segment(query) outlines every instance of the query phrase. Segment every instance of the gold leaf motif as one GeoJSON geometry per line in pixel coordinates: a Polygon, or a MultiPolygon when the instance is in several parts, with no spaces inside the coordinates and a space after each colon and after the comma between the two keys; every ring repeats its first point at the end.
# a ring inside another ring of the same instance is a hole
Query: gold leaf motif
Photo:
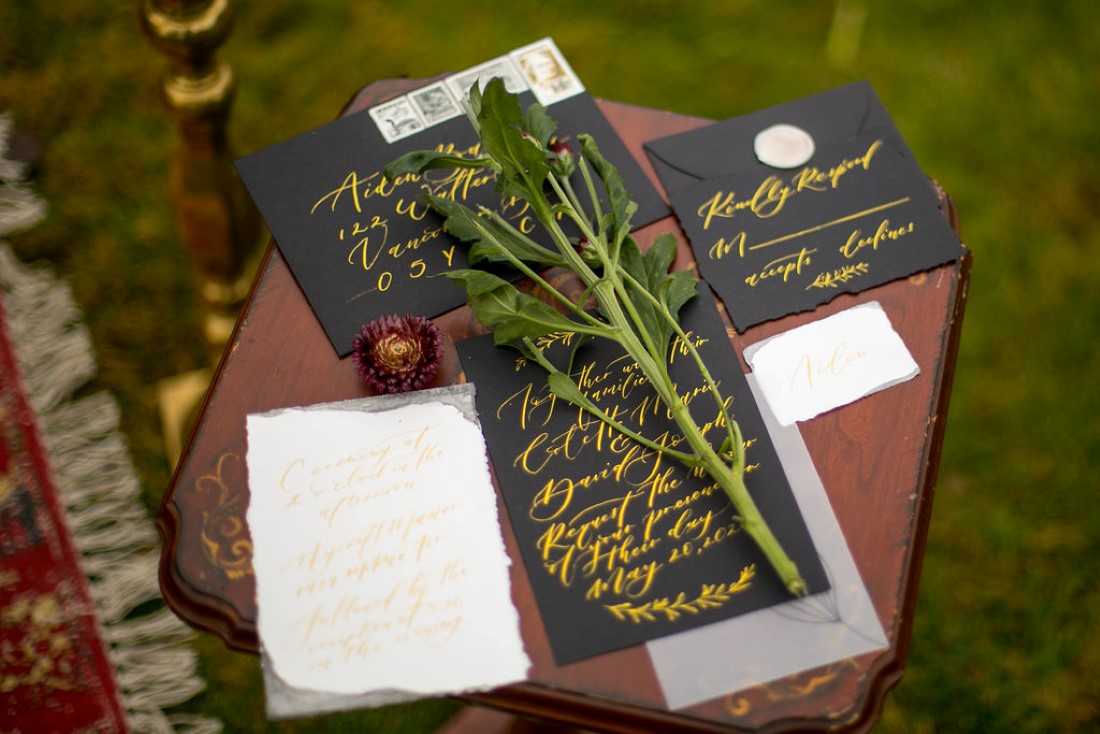
{"type": "Polygon", "coordinates": [[[675,621],[685,614],[697,615],[703,610],[720,608],[729,601],[732,596],[750,587],[755,574],[755,564],[751,564],[743,568],[737,581],[732,583],[710,584],[702,584],[699,595],[689,601],[685,592],[680,592],[673,601],[666,597],[649,601],[637,606],[629,602],[604,606],[618,621],[627,621],[637,624],[644,622],[675,621]]]}
{"type": "Polygon", "coordinates": [[[570,331],[556,331],[536,339],[536,344],[539,348],[544,350],[549,348],[558,343],[566,346],[570,345],[575,337],[575,333],[570,331]]]}
{"type": "Polygon", "coordinates": [[[869,272],[869,265],[865,261],[851,265],[847,265],[841,268],[835,270],[830,273],[824,272],[819,274],[806,288],[807,291],[811,288],[836,288],[841,283],[845,283],[853,279],[869,272]]]}

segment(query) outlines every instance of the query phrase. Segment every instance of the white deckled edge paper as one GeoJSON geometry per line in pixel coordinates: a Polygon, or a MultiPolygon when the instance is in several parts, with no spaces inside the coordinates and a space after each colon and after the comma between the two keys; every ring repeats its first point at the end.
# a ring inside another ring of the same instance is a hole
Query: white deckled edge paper
{"type": "Polygon", "coordinates": [[[259,633],[263,656],[268,716],[286,718],[494,688],[523,680],[530,665],[519,632],[519,618],[511,599],[508,570],[510,563],[502,541],[483,438],[474,413],[471,385],[248,416],[248,463],[251,500],[247,515],[254,546],[259,633]]]}
{"type": "Polygon", "coordinates": [[[913,378],[919,374],[919,368],[879,303],[872,301],[793,329],[749,346],[744,354],[771,409],[780,424],[787,425],[811,418],[913,378]]]}

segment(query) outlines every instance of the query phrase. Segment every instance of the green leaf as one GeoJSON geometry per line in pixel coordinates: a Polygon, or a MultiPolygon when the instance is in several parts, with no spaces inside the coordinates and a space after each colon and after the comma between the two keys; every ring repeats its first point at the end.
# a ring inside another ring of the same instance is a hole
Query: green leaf
{"type": "Polygon", "coordinates": [[[468,297],[473,296],[480,296],[502,287],[515,288],[512,284],[500,277],[486,271],[475,269],[465,269],[457,268],[441,273],[443,276],[458,282],[466,289],[468,297]]]}
{"type": "MultiPolygon", "coordinates": [[[[625,287],[628,296],[641,321],[641,326],[634,325],[634,330],[644,341],[650,340],[659,351],[667,344],[667,339],[663,339],[666,324],[663,316],[650,299],[639,293],[633,284],[627,283],[625,287]]],[[[622,245],[620,255],[620,266],[636,281],[649,292],[656,296],[657,290],[650,287],[650,282],[648,268],[650,264],[640,250],[635,240],[631,237],[626,237],[622,245]]]]}
{"type": "Polygon", "coordinates": [[[547,150],[557,128],[557,122],[550,116],[542,105],[537,103],[529,106],[524,115],[524,128],[537,139],[543,150],[547,150]]]}
{"type": "Polygon", "coordinates": [[[578,136],[584,157],[592,166],[603,183],[609,198],[612,232],[612,256],[616,255],[619,247],[630,231],[630,221],[638,205],[631,200],[620,174],[612,163],[602,156],[593,138],[589,135],[582,134],[578,136]]]}
{"type": "Polygon", "coordinates": [[[696,295],[697,282],[693,272],[685,269],[669,274],[668,270],[676,257],[676,241],[672,235],[666,233],[656,238],[646,253],[642,254],[635,240],[631,236],[625,239],[621,249],[620,266],[662,305],[658,306],[629,282],[626,291],[646,330],[655,347],[664,353],[675,331],[668,318],[677,319],[681,308],[696,295]]]}
{"type": "Polygon", "coordinates": [[[671,234],[666,232],[657,237],[646,252],[644,256],[646,276],[645,282],[652,293],[657,293],[668,272],[676,256],[676,240],[671,234]]]}
{"type": "MultiPolygon", "coordinates": [[[[520,298],[512,300],[509,305],[513,310],[512,315],[500,321],[494,328],[494,342],[499,345],[508,343],[523,337],[535,338],[562,331],[573,332],[580,326],[547,304],[517,290],[513,290],[520,298]]],[[[489,306],[483,304],[482,311],[489,306]]],[[[480,313],[478,308],[474,307],[475,312],[480,313]]]]}
{"type": "Polygon", "coordinates": [[[480,126],[482,149],[487,155],[497,161],[501,167],[497,180],[497,188],[503,196],[517,196],[529,202],[542,222],[548,215],[548,207],[543,201],[542,186],[550,172],[545,151],[541,149],[535,139],[524,135],[522,115],[517,95],[508,94],[502,79],[494,78],[486,85],[478,118],[480,126]]]}
{"type": "Polygon", "coordinates": [[[444,152],[423,150],[409,152],[399,157],[384,167],[383,174],[390,181],[396,180],[399,176],[410,173],[419,174],[427,170],[447,168],[479,168],[493,165],[489,158],[481,158],[471,159],[444,152]]]}
{"type": "Polygon", "coordinates": [[[469,107],[475,119],[479,117],[482,109],[482,93],[480,83],[475,83],[470,88],[468,97],[469,103],[469,107]]]}
{"type": "Polygon", "coordinates": [[[458,269],[442,273],[446,277],[461,283],[466,288],[468,304],[481,324],[493,330],[495,344],[505,344],[522,337],[536,338],[560,331],[576,331],[582,327],[544,302],[518,290],[515,286],[499,277],[483,271],[474,269],[458,269]]]}
{"type": "Polygon", "coordinates": [[[662,285],[660,298],[673,318],[678,319],[680,311],[684,305],[697,295],[698,283],[693,272],[685,269],[673,273],[666,277],[665,281],[662,285]]]}
{"type": "Polygon", "coordinates": [[[644,284],[648,284],[648,277],[646,263],[639,247],[633,237],[627,237],[622,245],[620,256],[620,266],[636,280],[640,283],[644,284]]]}
{"type": "Polygon", "coordinates": [[[583,394],[575,382],[568,374],[559,371],[549,373],[547,379],[548,387],[555,396],[577,406],[591,410],[598,410],[594,403],[583,394]]]}
{"type": "Polygon", "coordinates": [[[506,263],[511,261],[502,251],[506,251],[520,261],[542,265],[565,265],[565,260],[560,254],[537,243],[485,216],[480,216],[468,207],[450,199],[428,196],[427,200],[434,210],[445,217],[444,228],[455,237],[471,244],[468,256],[471,265],[481,261],[506,263]]]}
{"type": "Polygon", "coordinates": [[[444,229],[463,242],[477,242],[480,238],[480,233],[474,223],[478,215],[468,207],[449,198],[428,195],[423,198],[436,212],[444,217],[444,229]]]}
{"type": "MultiPolygon", "coordinates": [[[[696,278],[693,272],[685,269],[671,273],[667,272],[675,260],[677,247],[675,238],[669,233],[663,233],[655,239],[644,257],[646,265],[647,285],[650,293],[656,295],[670,316],[677,321],[681,308],[697,294],[696,278]]],[[[663,314],[660,321],[659,342],[665,345],[671,338],[674,330],[663,314]]]]}

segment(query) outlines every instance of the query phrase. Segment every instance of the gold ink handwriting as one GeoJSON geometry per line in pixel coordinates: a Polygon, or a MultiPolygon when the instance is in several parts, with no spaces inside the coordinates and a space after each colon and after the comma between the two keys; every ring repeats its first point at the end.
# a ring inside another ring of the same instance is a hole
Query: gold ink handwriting
{"type": "Polygon", "coordinates": [[[809,265],[812,261],[810,256],[818,250],[814,249],[809,250],[803,246],[799,252],[786,255],[775,259],[765,265],[756,272],[746,277],[744,282],[751,287],[756,287],[762,280],[780,277],[785,284],[792,274],[801,275],[803,267],[809,265]]]}
{"type": "Polygon", "coordinates": [[[868,247],[877,252],[880,244],[886,241],[895,241],[915,231],[915,223],[911,221],[899,227],[891,227],[889,219],[883,218],[879,224],[874,234],[869,237],[862,236],[862,230],[857,229],[852,232],[844,245],[839,248],[839,252],[847,259],[851,259],[862,250],[868,247]]]}

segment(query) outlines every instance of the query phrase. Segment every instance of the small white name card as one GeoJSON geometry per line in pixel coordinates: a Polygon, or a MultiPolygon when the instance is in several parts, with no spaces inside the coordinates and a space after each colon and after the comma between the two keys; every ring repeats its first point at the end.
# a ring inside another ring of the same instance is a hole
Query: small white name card
{"type": "MultiPolygon", "coordinates": [[[[258,630],[266,664],[282,686],[319,693],[360,696],[353,705],[373,705],[369,692],[381,693],[377,703],[493,688],[524,679],[529,663],[520,638],[518,615],[510,598],[509,564],[498,525],[497,506],[479,425],[452,404],[413,401],[381,412],[367,412],[357,403],[286,410],[247,417],[250,501],[247,517],[253,539],[258,601],[258,630]]],[[[311,709],[296,704],[281,713],[298,715],[311,709]]]]}
{"type": "Polygon", "coordinates": [[[919,368],[879,304],[870,302],[794,329],[748,347],[744,353],[768,403],[781,425],[788,425],[808,419],[914,377],[919,373],[919,368]]]}

